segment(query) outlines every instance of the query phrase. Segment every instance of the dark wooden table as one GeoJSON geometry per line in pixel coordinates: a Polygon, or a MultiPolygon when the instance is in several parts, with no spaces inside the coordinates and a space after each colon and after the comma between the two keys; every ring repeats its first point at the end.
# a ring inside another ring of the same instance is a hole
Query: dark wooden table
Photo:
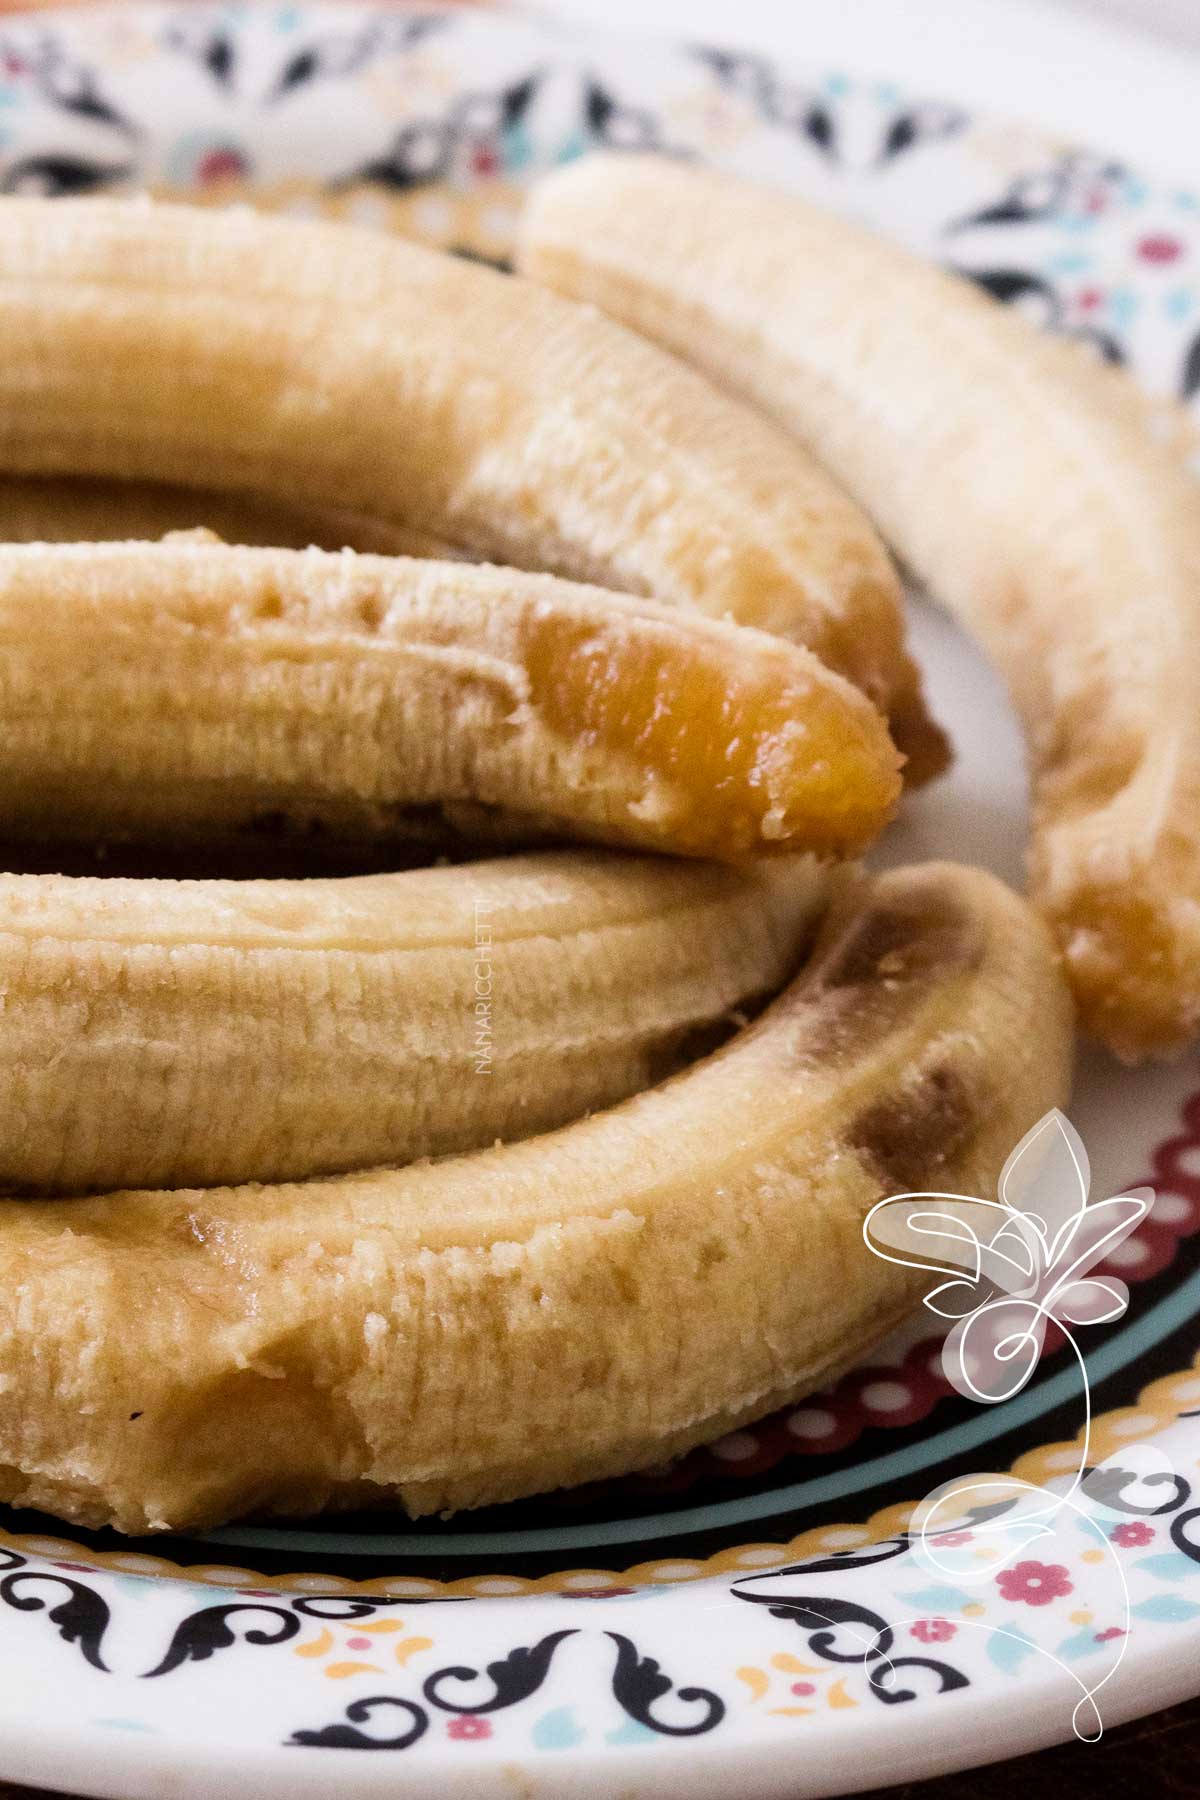
{"type": "MultiPolygon", "coordinates": [[[[1200,1788],[1200,1700],[1179,1706],[1107,1733],[1099,1745],[1083,1745],[1075,1742],[972,1772],[966,1785],[962,1773],[927,1783],[904,1784],[863,1797],[868,1800],[939,1800],[962,1800],[965,1785],[973,1800],[1009,1800],[1049,1790],[1057,1800],[1093,1800],[1101,1791],[1107,1800],[1170,1800],[1172,1796],[1194,1797],[1200,1788]]],[[[66,1797],[0,1783],[0,1800],[62,1800],[66,1797]]],[[[436,1800],[435,1789],[429,1788],[429,1800],[436,1800]]],[[[748,1792],[742,1800],[754,1800],[748,1792]]]]}

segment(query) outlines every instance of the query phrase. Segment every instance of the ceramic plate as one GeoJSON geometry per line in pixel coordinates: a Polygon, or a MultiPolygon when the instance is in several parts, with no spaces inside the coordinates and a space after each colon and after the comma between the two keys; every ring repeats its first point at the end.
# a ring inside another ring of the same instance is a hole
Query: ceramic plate
{"type": "MultiPolygon", "coordinates": [[[[1008,1404],[972,1405],[947,1383],[931,1314],[923,1313],[835,1387],[665,1468],[538,1501],[435,1522],[366,1517],[136,1542],[10,1512],[0,1532],[0,1775],[87,1794],[142,1796],[461,1795],[817,1795],[963,1765],[1068,1736],[1086,1690],[1108,1723],[1200,1690],[1200,1372],[1200,1102],[1194,1062],[1136,1074],[1085,1057],[1072,1114],[1091,1155],[1096,1193],[1150,1183],[1154,1207],[1109,1264],[1132,1288],[1126,1317],[1085,1334],[1092,1436],[1078,1364],[1054,1333],[1032,1381],[1008,1404]],[[1000,1471],[1061,1493],[1081,1463],[1100,1469],[1045,1535],[1013,1546],[1010,1514],[967,1507],[933,1549],[909,1533],[913,1505],[939,1483],[1000,1471]]],[[[1197,457],[1183,401],[1200,390],[1200,216],[1195,195],[1152,182],[1103,152],[1066,146],[855,69],[790,68],[723,48],[638,44],[490,14],[341,6],[140,8],[8,18],[0,29],[0,189],[60,196],[127,189],[349,218],[504,262],[522,189],[539,171],[597,145],[693,154],[859,216],[1129,370],[1159,402],[1154,426],[1197,457]]],[[[913,625],[936,705],[960,751],[954,774],[914,802],[885,847],[890,860],[949,853],[1018,878],[1025,800],[1017,731],[996,682],[948,623],[917,603],[913,625]]]]}

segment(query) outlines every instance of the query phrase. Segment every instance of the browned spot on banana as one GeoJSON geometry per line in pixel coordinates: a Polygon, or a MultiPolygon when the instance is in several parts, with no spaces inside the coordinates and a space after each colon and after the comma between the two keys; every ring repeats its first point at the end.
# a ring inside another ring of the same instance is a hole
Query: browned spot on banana
{"type": "Polygon", "coordinates": [[[986,948],[975,919],[938,880],[915,880],[903,893],[880,894],[876,904],[866,906],[847,929],[821,933],[812,958],[812,981],[803,1029],[797,1036],[797,1057],[802,1062],[835,1058],[849,1062],[871,1035],[919,1006],[929,991],[957,976],[967,977],[977,969],[986,948]]]}
{"type": "Polygon", "coordinates": [[[867,911],[826,962],[819,964],[822,983],[828,988],[889,986],[927,977],[955,968],[974,967],[983,948],[971,919],[932,886],[909,896],[903,905],[884,905],[867,911]]]}
{"type": "Polygon", "coordinates": [[[826,927],[826,958],[862,979],[830,989],[819,965],[804,968],[760,1019],[702,1062],[623,1105],[522,1143],[418,1165],[300,1183],[0,1204],[0,1498],[130,1529],[207,1524],[251,1508],[314,1510],[352,1494],[424,1514],[497,1502],[646,1465],[686,1450],[819,1386],[902,1315],[926,1279],[869,1255],[860,1233],[869,1206],[898,1187],[988,1193],[1013,1145],[1049,1106],[1065,1102],[1072,1050],[1071,1009],[1050,935],[1021,899],[983,872],[944,865],[847,885],[826,927]],[[879,952],[911,958],[903,1005],[875,1004],[879,952]],[[859,1035],[836,1058],[818,1053],[831,1002],[857,1013],[859,1035]],[[922,929],[936,945],[948,929],[973,948],[965,959],[918,952],[922,929]],[[132,1443],[124,1422],[137,1409],[154,1425],[132,1443]]]}
{"type": "Polygon", "coordinates": [[[954,1066],[941,1063],[904,1082],[896,1091],[870,1104],[850,1123],[846,1140],[851,1147],[867,1156],[882,1182],[890,1189],[901,1190],[936,1187],[940,1175],[970,1148],[988,1111],[997,1104],[994,1092],[968,1086],[954,1066]]]}

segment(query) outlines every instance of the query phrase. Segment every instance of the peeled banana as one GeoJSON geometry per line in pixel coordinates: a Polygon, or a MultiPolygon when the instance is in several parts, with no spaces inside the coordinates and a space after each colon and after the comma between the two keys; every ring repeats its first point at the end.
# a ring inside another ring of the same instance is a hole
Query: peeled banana
{"type": "Polygon", "coordinates": [[[735,861],[761,850],[853,851],[879,831],[899,793],[898,759],[881,718],[863,694],[801,647],[767,634],[546,577],[465,564],[232,547],[202,538],[160,544],[0,546],[0,821],[9,835],[85,837],[261,828],[265,816],[352,836],[414,831],[458,805],[613,842],[735,861]]]}
{"type": "Polygon", "coordinates": [[[336,550],[346,547],[371,553],[447,558],[457,554],[446,542],[412,528],[325,506],[265,500],[248,494],[213,492],[161,483],[55,477],[0,477],[0,542],[71,542],[155,539],[171,533],[205,528],[230,544],[336,550]]]}
{"type": "Polygon", "coordinates": [[[1031,891],[1055,927],[1087,1028],[1128,1059],[1186,1044],[1200,1026],[1200,490],[1175,455],[1150,435],[1144,406],[1127,377],[1046,336],[972,287],[839,219],[790,198],[667,160],[625,156],[582,163],[552,175],[535,193],[523,224],[521,267],[561,292],[590,301],[719,378],[724,388],[751,400],[813,450],[875,519],[902,557],[967,624],[1002,667],[1024,720],[1035,774],[1031,891]]]}
{"type": "Polygon", "coordinates": [[[1048,932],[1016,896],[983,872],[929,864],[862,883],[836,900],[809,964],[760,1019],[703,1062],[617,1108],[520,1144],[411,1167],[282,1186],[121,1193],[93,1199],[0,1203],[0,1499],[134,1532],[204,1526],[250,1510],[295,1513],[394,1502],[416,1515],[491,1503],[656,1462],[789,1401],[860,1355],[910,1304],[924,1276],[872,1257],[860,1237],[864,1214],[881,1195],[917,1186],[988,1195],[1011,1147],[1048,1107],[1065,1100],[1071,1057],[1071,1007],[1048,932]]]}
{"type": "Polygon", "coordinates": [[[945,742],[924,711],[916,669],[904,651],[896,576],[874,531],[819,467],[781,432],[622,328],[529,283],[418,246],[341,226],[105,199],[62,204],[11,199],[0,207],[0,469],[11,474],[88,475],[188,483],[341,509],[450,540],[470,554],[585,580],[777,632],[801,642],[863,689],[891,718],[914,780],[945,762],[945,742]]]}
{"type": "Polygon", "coordinates": [[[808,860],[780,859],[744,873],[707,864],[589,852],[555,852],[336,881],[144,881],[0,875],[0,1058],[5,1100],[0,1122],[0,1187],[37,1192],[286,1179],[444,1154],[544,1131],[656,1082],[732,1026],[731,1015],[774,994],[795,969],[829,887],[829,872],[808,860]]]}

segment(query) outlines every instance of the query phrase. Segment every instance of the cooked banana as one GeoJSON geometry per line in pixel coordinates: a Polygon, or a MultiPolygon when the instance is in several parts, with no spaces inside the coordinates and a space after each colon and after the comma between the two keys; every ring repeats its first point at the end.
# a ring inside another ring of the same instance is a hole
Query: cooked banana
{"type": "Polygon", "coordinates": [[[1182,1045],[1200,1028],[1200,687],[1200,490],[1173,454],[1150,438],[1143,405],[1126,377],[1047,337],[970,286],[841,221],[793,200],[664,160],[625,157],[580,165],[552,176],[535,195],[524,224],[522,266],[557,289],[598,304],[749,397],[811,447],[873,515],[904,559],[978,636],[1006,673],[1026,727],[1034,769],[1033,894],[1055,926],[1088,1029],[1129,1059],[1182,1045]]]}
{"type": "Polygon", "coordinates": [[[619,327],[532,285],[415,245],[344,227],[116,201],[7,201],[0,209],[0,468],[11,473],[86,474],[193,483],[342,508],[448,539],[471,554],[587,580],[778,632],[804,643],[890,713],[914,778],[942,765],[946,746],[922,708],[915,668],[904,652],[896,576],[873,530],[824,473],[787,436],[619,327]]]}
{"type": "Polygon", "coordinates": [[[1070,1003],[1047,930],[1018,898],[984,872],[930,864],[866,882],[835,903],[810,964],[760,1020],[702,1063],[617,1108],[524,1143],[427,1164],[283,1186],[160,1192],[0,1205],[0,1499],[130,1531],[207,1525],[251,1509],[296,1513],[398,1501],[414,1515],[485,1504],[653,1463],[789,1401],[859,1355],[911,1305],[923,1276],[872,1257],[860,1239],[864,1213],[884,1193],[919,1187],[989,1193],[1010,1147],[1049,1105],[1065,1102],[1072,1046],[1070,1003]]]}
{"type": "Polygon", "coordinates": [[[72,542],[156,539],[170,533],[206,528],[230,544],[302,548],[312,545],[330,550],[348,547],[364,552],[444,558],[457,554],[446,542],[412,528],[328,507],[264,500],[248,494],[215,492],[151,482],[43,477],[0,477],[0,542],[72,542]]]}
{"type": "Polygon", "coordinates": [[[879,830],[899,792],[898,759],[879,715],[861,692],[801,647],[760,632],[547,577],[464,564],[229,547],[203,537],[156,544],[0,547],[0,821],[12,836],[51,828],[59,837],[250,827],[274,811],[353,835],[419,828],[426,813],[461,803],[620,843],[733,861],[762,850],[853,851],[879,830]]]}
{"type": "Polygon", "coordinates": [[[745,873],[699,863],[565,851],[340,881],[175,882],[0,876],[0,1064],[6,1101],[0,1126],[0,1187],[38,1192],[285,1179],[443,1154],[545,1131],[660,1080],[730,1023],[730,1013],[774,994],[795,968],[828,887],[828,873],[810,861],[783,859],[745,873]]]}

